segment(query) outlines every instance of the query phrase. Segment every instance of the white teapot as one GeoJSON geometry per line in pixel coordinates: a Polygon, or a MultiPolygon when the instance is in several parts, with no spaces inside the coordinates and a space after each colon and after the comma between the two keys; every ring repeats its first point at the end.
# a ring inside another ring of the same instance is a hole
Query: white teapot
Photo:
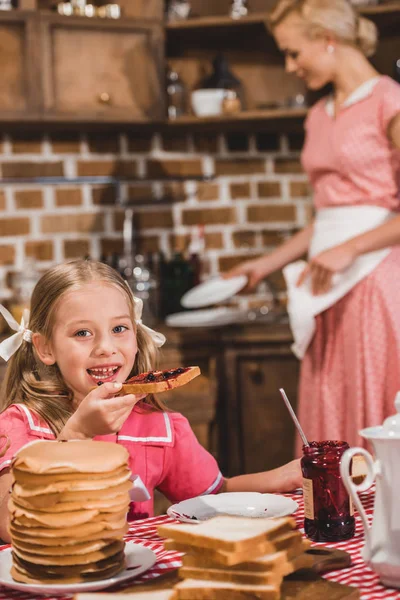
{"type": "Polygon", "coordinates": [[[382,583],[390,587],[400,588],[400,392],[396,394],[395,405],[397,414],[385,420],[382,426],[370,427],[360,431],[360,435],[372,443],[375,453],[375,459],[363,448],[351,448],[343,454],[340,470],[343,481],[361,517],[365,534],[365,544],[362,552],[362,556],[366,563],[378,574],[382,583]],[[365,511],[358,496],[357,491],[367,491],[373,483],[376,478],[376,491],[372,526],[369,525],[365,511]],[[357,455],[362,455],[366,461],[367,473],[365,480],[358,485],[353,482],[350,471],[353,457],[357,455]]]}

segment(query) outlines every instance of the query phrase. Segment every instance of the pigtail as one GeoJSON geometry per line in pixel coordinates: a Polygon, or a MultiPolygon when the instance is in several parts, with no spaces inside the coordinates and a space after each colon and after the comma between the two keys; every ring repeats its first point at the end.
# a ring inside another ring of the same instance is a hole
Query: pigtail
{"type": "Polygon", "coordinates": [[[32,343],[24,341],[20,347],[10,359],[7,368],[6,374],[0,390],[0,411],[2,412],[12,404],[24,404],[36,412],[50,427],[56,436],[60,432],[73,412],[72,407],[72,394],[65,386],[57,365],[47,367],[39,361],[32,343]]]}

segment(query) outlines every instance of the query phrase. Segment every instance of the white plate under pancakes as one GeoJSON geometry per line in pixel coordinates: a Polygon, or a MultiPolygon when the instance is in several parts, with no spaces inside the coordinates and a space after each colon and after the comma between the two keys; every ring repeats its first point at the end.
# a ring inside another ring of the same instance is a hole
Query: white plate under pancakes
{"type": "Polygon", "coordinates": [[[276,494],[263,494],[255,492],[234,492],[212,495],[205,495],[186,500],[172,506],[167,511],[169,516],[183,522],[190,523],[194,523],[207,520],[218,515],[229,515],[242,516],[256,518],[271,518],[287,516],[294,513],[299,507],[297,503],[293,500],[284,496],[276,494]]]}
{"type": "Polygon", "coordinates": [[[55,585],[23,583],[14,581],[10,573],[12,562],[11,547],[0,552],[0,585],[28,593],[36,594],[57,595],[57,594],[64,595],[79,592],[88,592],[103,589],[134,578],[140,575],[152,567],[156,563],[157,558],[154,552],[149,548],[128,541],[125,546],[126,568],[119,574],[107,579],[103,580],[72,584],[53,584],[55,585]]]}

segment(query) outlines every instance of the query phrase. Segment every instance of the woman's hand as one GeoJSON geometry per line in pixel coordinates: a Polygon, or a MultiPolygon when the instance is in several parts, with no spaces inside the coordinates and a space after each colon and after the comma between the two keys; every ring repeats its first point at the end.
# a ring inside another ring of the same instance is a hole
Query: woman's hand
{"type": "Polygon", "coordinates": [[[265,261],[266,257],[262,257],[262,259],[259,258],[250,260],[243,262],[224,273],[222,273],[222,277],[226,279],[242,275],[248,276],[248,281],[242,292],[251,292],[265,276],[269,274],[268,270],[265,267],[265,261]]]}
{"type": "Polygon", "coordinates": [[[115,396],[121,391],[122,383],[114,383],[105,383],[101,386],[91,391],[82,401],[75,412],[70,418],[63,429],[59,434],[58,439],[91,439],[98,435],[105,435],[117,433],[120,429],[137,402],[146,396],[129,394],[121,396],[115,396]]]}
{"type": "Polygon", "coordinates": [[[326,293],[332,288],[332,279],[335,274],[343,271],[352,265],[357,256],[354,248],[351,243],[347,242],[327,250],[313,257],[301,274],[297,282],[297,286],[301,286],[308,276],[311,278],[311,290],[313,295],[318,295],[326,293]]]}

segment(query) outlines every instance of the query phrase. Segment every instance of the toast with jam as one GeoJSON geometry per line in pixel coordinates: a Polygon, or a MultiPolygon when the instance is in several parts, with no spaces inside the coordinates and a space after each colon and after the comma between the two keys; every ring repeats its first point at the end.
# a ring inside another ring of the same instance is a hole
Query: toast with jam
{"type": "Polygon", "coordinates": [[[140,374],[129,379],[124,382],[121,392],[125,394],[150,394],[168,391],[186,384],[196,377],[200,374],[200,368],[197,366],[183,367],[167,370],[155,370],[140,374]]]}

